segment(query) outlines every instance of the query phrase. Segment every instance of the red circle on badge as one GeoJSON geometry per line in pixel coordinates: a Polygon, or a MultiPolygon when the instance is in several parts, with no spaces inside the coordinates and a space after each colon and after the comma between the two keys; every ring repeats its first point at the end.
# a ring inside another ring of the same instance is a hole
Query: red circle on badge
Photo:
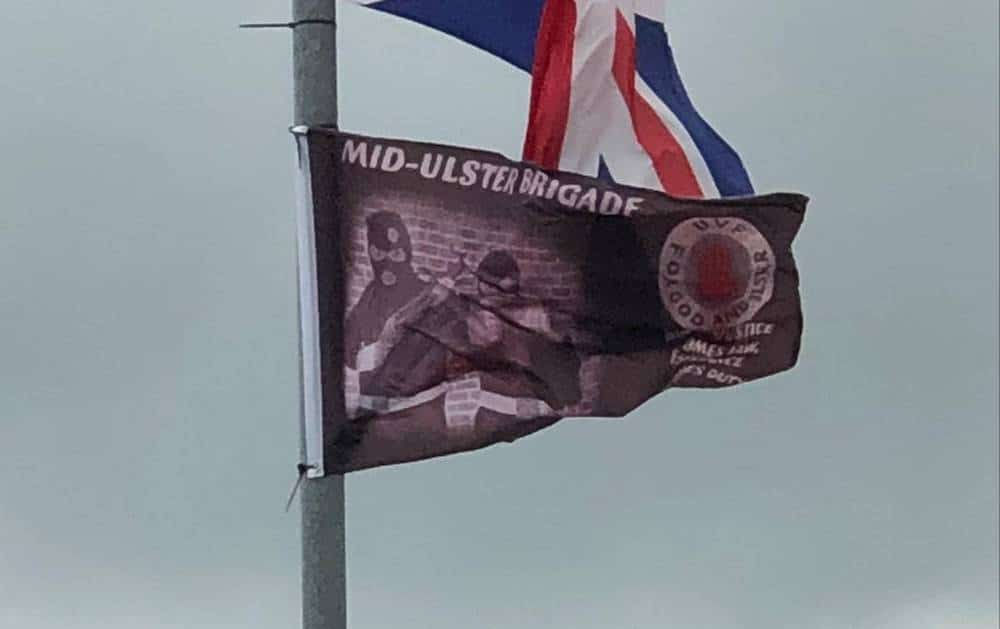
{"type": "Polygon", "coordinates": [[[712,308],[722,306],[743,296],[750,280],[749,256],[745,248],[733,238],[724,235],[712,234],[699,239],[692,247],[687,282],[690,295],[703,307],[712,308]]]}

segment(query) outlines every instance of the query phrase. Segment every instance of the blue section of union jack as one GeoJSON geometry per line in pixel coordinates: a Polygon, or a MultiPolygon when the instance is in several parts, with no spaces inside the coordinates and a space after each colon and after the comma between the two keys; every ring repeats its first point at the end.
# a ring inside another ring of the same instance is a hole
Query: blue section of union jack
{"type": "Polygon", "coordinates": [[[360,0],[364,5],[441,30],[497,56],[532,74],[532,97],[523,158],[543,166],[592,175],[612,173],[619,183],[663,190],[676,196],[697,197],[736,196],[753,194],[752,184],[739,156],[698,113],[687,94],[676,67],[664,25],[663,0],[360,0]]]}

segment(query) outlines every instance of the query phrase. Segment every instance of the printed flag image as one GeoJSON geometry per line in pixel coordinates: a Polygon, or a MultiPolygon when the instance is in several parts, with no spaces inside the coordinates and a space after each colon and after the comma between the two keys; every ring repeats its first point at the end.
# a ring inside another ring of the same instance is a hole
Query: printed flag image
{"type": "Polygon", "coordinates": [[[790,247],[804,217],[806,198],[791,193],[720,200],[685,199],[516,162],[482,151],[337,133],[330,130],[297,128],[301,176],[300,269],[307,462],[316,476],[429,458],[515,440],[568,417],[620,417],[669,387],[717,388],[741,383],[789,369],[797,360],[802,327],[797,274],[790,247]]]}
{"type": "Polygon", "coordinates": [[[611,179],[624,184],[666,191],[672,195],[699,198],[743,196],[754,192],[741,158],[696,110],[680,77],[666,31],[663,0],[355,0],[368,7],[411,20],[449,34],[501,58],[532,75],[531,100],[522,159],[541,166],[611,179]]]}

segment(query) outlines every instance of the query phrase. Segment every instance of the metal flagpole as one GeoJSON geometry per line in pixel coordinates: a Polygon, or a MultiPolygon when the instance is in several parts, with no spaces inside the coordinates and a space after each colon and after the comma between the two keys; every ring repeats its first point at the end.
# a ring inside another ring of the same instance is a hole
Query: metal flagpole
{"type": "MultiPolygon", "coordinates": [[[[344,476],[329,476],[324,478],[304,480],[301,493],[302,533],[302,617],[304,629],[346,629],[346,577],[344,476]]],[[[337,102],[335,0],[292,0],[293,8],[294,121],[295,125],[336,127],[338,116],[337,102]]]]}

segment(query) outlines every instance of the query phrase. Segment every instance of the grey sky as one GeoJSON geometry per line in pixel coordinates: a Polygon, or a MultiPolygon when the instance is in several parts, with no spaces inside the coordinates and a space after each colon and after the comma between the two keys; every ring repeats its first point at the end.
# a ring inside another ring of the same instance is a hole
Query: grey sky
{"type": "MultiPolygon", "coordinates": [[[[759,190],[797,189],[814,198],[796,250],[803,281],[807,325],[801,365],[788,374],[724,392],[669,392],[622,421],[568,421],[512,446],[354,475],[348,479],[349,610],[352,628],[799,629],[985,629],[997,626],[998,131],[997,2],[981,0],[882,2],[671,0],[668,11],[678,63],[698,107],[744,156],[759,190]]],[[[282,32],[238,32],[240,20],[287,18],[286,2],[6,1],[0,63],[0,628],[287,628],[298,620],[298,522],[281,511],[297,455],[294,242],[289,36],[282,32]]],[[[528,77],[454,40],[378,14],[344,5],[341,18],[342,127],[353,131],[476,146],[518,155],[527,105],[528,77]]]]}

